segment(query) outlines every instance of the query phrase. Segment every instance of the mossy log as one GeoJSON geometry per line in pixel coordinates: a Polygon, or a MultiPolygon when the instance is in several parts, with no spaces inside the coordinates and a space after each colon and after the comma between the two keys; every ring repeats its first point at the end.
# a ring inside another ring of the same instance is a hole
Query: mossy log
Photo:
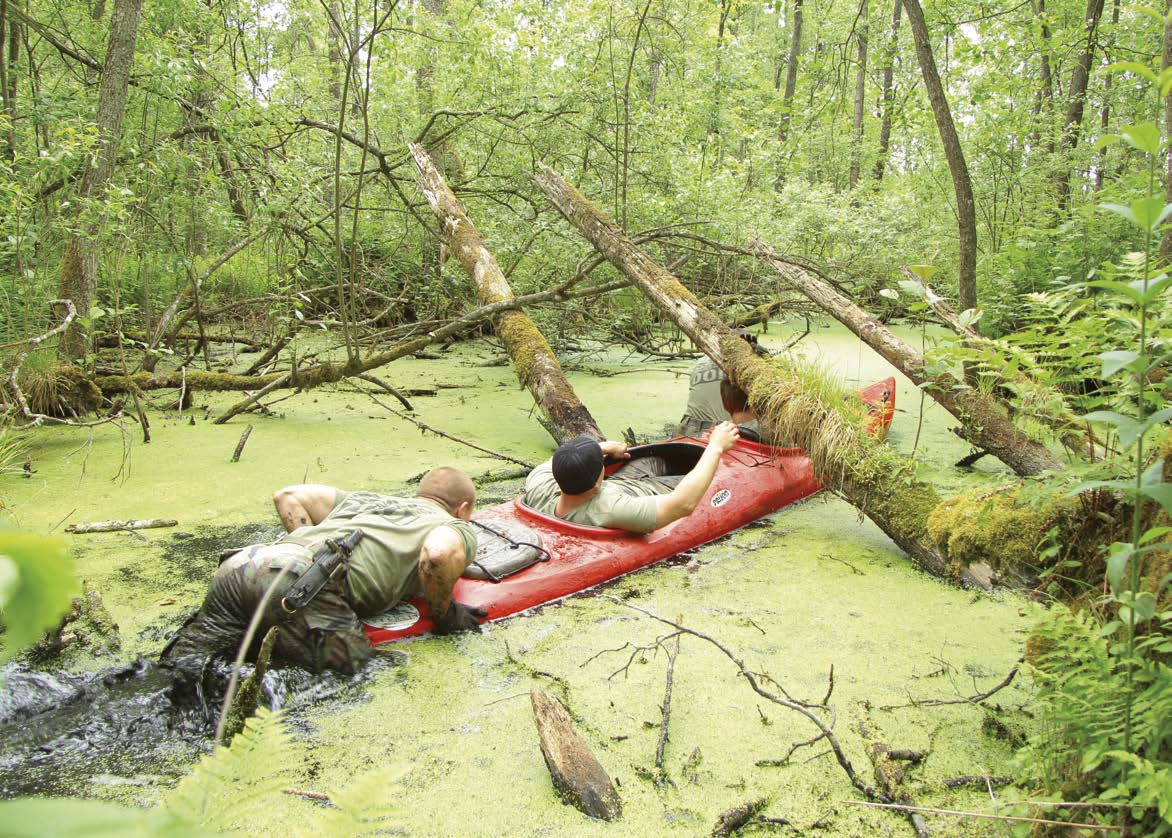
{"type": "MultiPolygon", "coordinates": [[[[505,310],[493,316],[494,327],[513,363],[520,382],[529,389],[548,422],[546,427],[559,443],[584,433],[601,438],[597,425],[568,382],[556,356],[543,335],[527,314],[519,310],[505,310]]],[[[481,303],[485,306],[515,300],[512,289],[481,236],[430,159],[420,146],[412,144],[410,148],[416,165],[418,183],[440,223],[440,229],[450,249],[472,280],[481,303]]]]}
{"type": "Polygon", "coordinates": [[[954,429],[959,436],[994,455],[1021,476],[1031,476],[1047,471],[1062,471],[1064,463],[1041,442],[1032,438],[1016,426],[995,400],[946,373],[935,375],[928,374],[923,356],[884,325],[829,284],[804,268],[780,258],[765,243],[753,240],[754,248],[760,258],[772,267],[791,286],[806,296],[850,330],[899,370],[960,421],[960,426],[954,429]]]}
{"type": "Polygon", "coordinates": [[[614,222],[552,170],[545,167],[531,179],[556,207],[608,260],[627,276],[748,394],[752,405],[768,424],[781,430],[809,453],[821,478],[839,491],[882,529],[924,569],[937,576],[965,575],[962,568],[951,568],[927,532],[927,517],[941,499],[932,488],[914,478],[914,462],[877,443],[865,432],[860,409],[837,390],[811,382],[811,376],[779,356],[768,361],[762,359],[673,276],[635,246],[614,222]]]}
{"type": "Polygon", "coordinates": [[[554,785],[561,797],[587,815],[609,821],[621,817],[621,803],[613,783],[588,746],[577,733],[567,712],[560,702],[535,686],[531,691],[531,700],[542,752],[554,785]]]}

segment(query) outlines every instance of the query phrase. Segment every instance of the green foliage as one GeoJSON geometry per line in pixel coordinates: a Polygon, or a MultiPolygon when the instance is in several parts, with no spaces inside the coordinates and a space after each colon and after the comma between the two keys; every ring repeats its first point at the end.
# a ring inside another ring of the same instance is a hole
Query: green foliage
{"type": "Polygon", "coordinates": [[[397,790],[406,769],[399,767],[390,767],[363,775],[343,789],[330,792],[329,797],[335,808],[322,811],[301,833],[308,836],[325,835],[344,836],[383,835],[393,832],[393,819],[399,809],[390,799],[397,790]]]}
{"type": "Polygon", "coordinates": [[[4,647],[0,651],[0,661],[8,659],[37,640],[44,631],[52,627],[68,609],[73,598],[79,590],[67,544],[58,538],[7,530],[0,532],[0,611],[6,631],[4,647]]]}
{"type": "Polygon", "coordinates": [[[272,804],[284,786],[294,754],[288,733],[281,722],[280,714],[259,709],[257,716],[247,720],[244,730],[233,739],[230,747],[218,746],[195,767],[166,798],[164,808],[178,817],[214,831],[221,831],[242,827],[272,804]]]}
{"type": "Polygon", "coordinates": [[[1172,670],[1159,662],[1172,654],[1167,632],[1172,630],[1172,612],[1161,615],[1162,629],[1147,637],[1130,654],[1112,638],[1119,624],[1102,625],[1089,611],[1075,612],[1059,605],[1036,630],[1030,645],[1040,650],[1032,660],[1034,678],[1039,687],[1035,704],[1041,723],[1017,757],[1026,782],[1042,786],[1066,800],[1131,802],[1136,835],[1172,835],[1172,670]],[[1130,749],[1119,747],[1130,724],[1130,749]]]}
{"type": "Polygon", "coordinates": [[[49,835],[59,838],[123,838],[127,836],[141,836],[145,838],[204,838],[215,833],[176,818],[166,811],[140,809],[105,801],[64,798],[20,798],[0,802],[0,833],[9,838],[42,838],[49,835]]]}

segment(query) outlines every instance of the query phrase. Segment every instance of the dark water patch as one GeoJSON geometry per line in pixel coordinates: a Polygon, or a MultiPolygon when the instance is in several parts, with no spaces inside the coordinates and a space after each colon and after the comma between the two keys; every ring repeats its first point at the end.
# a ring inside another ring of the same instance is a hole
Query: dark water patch
{"type": "MultiPolygon", "coordinates": [[[[231,671],[230,663],[216,659],[177,668],[142,659],[93,673],[47,673],[12,664],[0,672],[5,687],[0,698],[0,799],[30,794],[88,796],[95,793],[97,785],[170,784],[189,770],[193,762],[213,747],[212,738],[231,671]]],[[[290,729],[306,733],[313,731],[303,711],[326,701],[339,706],[367,700],[366,686],[378,673],[399,664],[403,656],[379,655],[361,675],[343,676],[331,672],[315,674],[294,667],[267,671],[262,683],[260,704],[272,710],[286,710],[290,729]]],[[[243,667],[242,678],[253,672],[251,666],[243,667]]]]}
{"type": "Polygon", "coordinates": [[[163,560],[166,565],[182,573],[186,579],[194,581],[206,581],[218,565],[222,554],[255,544],[272,542],[284,534],[283,528],[269,524],[248,524],[250,525],[200,527],[190,532],[183,531],[174,533],[164,546],[163,560]]]}

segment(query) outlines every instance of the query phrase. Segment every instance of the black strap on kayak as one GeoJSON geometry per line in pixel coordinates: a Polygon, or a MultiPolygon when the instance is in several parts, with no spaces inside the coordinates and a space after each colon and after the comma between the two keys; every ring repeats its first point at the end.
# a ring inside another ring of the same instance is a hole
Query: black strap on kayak
{"type": "MultiPolygon", "coordinates": [[[[475,520],[469,520],[472,524],[510,544],[513,548],[524,547],[529,547],[538,551],[537,562],[545,562],[552,559],[552,554],[540,544],[520,541],[515,540],[505,533],[488,526],[475,520]]],[[[482,564],[473,556],[471,563],[477,566],[492,583],[499,583],[504,577],[497,575],[482,564]]]]}
{"type": "Polygon", "coordinates": [[[313,554],[311,566],[292,584],[281,601],[282,609],[291,614],[307,606],[320,592],[330,579],[334,578],[344,567],[344,561],[349,558],[354,548],[366,536],[362,530],[356,529],[341,539],[329,539],[313,554]]]}

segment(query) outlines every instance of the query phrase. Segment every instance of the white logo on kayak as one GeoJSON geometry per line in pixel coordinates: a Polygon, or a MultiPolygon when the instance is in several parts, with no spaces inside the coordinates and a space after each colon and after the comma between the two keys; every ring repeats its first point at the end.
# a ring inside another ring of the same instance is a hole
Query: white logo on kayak
{"type": "Polygon", "coordinates": [[[417,608],[409,603],[405,602],[397,605],[392,609],[377,616],[366,618],[364,622],[373,627],[392,631],[405,629],[415,624],[420,619],[420,614],[417,608]]]}
{"type": "Polygon", "coordinates": [[[711,507],[718,507],[724,504],[731,498],[732,492],[728,489],[724,489],[714,494],[711,500],[711,507]]]}

